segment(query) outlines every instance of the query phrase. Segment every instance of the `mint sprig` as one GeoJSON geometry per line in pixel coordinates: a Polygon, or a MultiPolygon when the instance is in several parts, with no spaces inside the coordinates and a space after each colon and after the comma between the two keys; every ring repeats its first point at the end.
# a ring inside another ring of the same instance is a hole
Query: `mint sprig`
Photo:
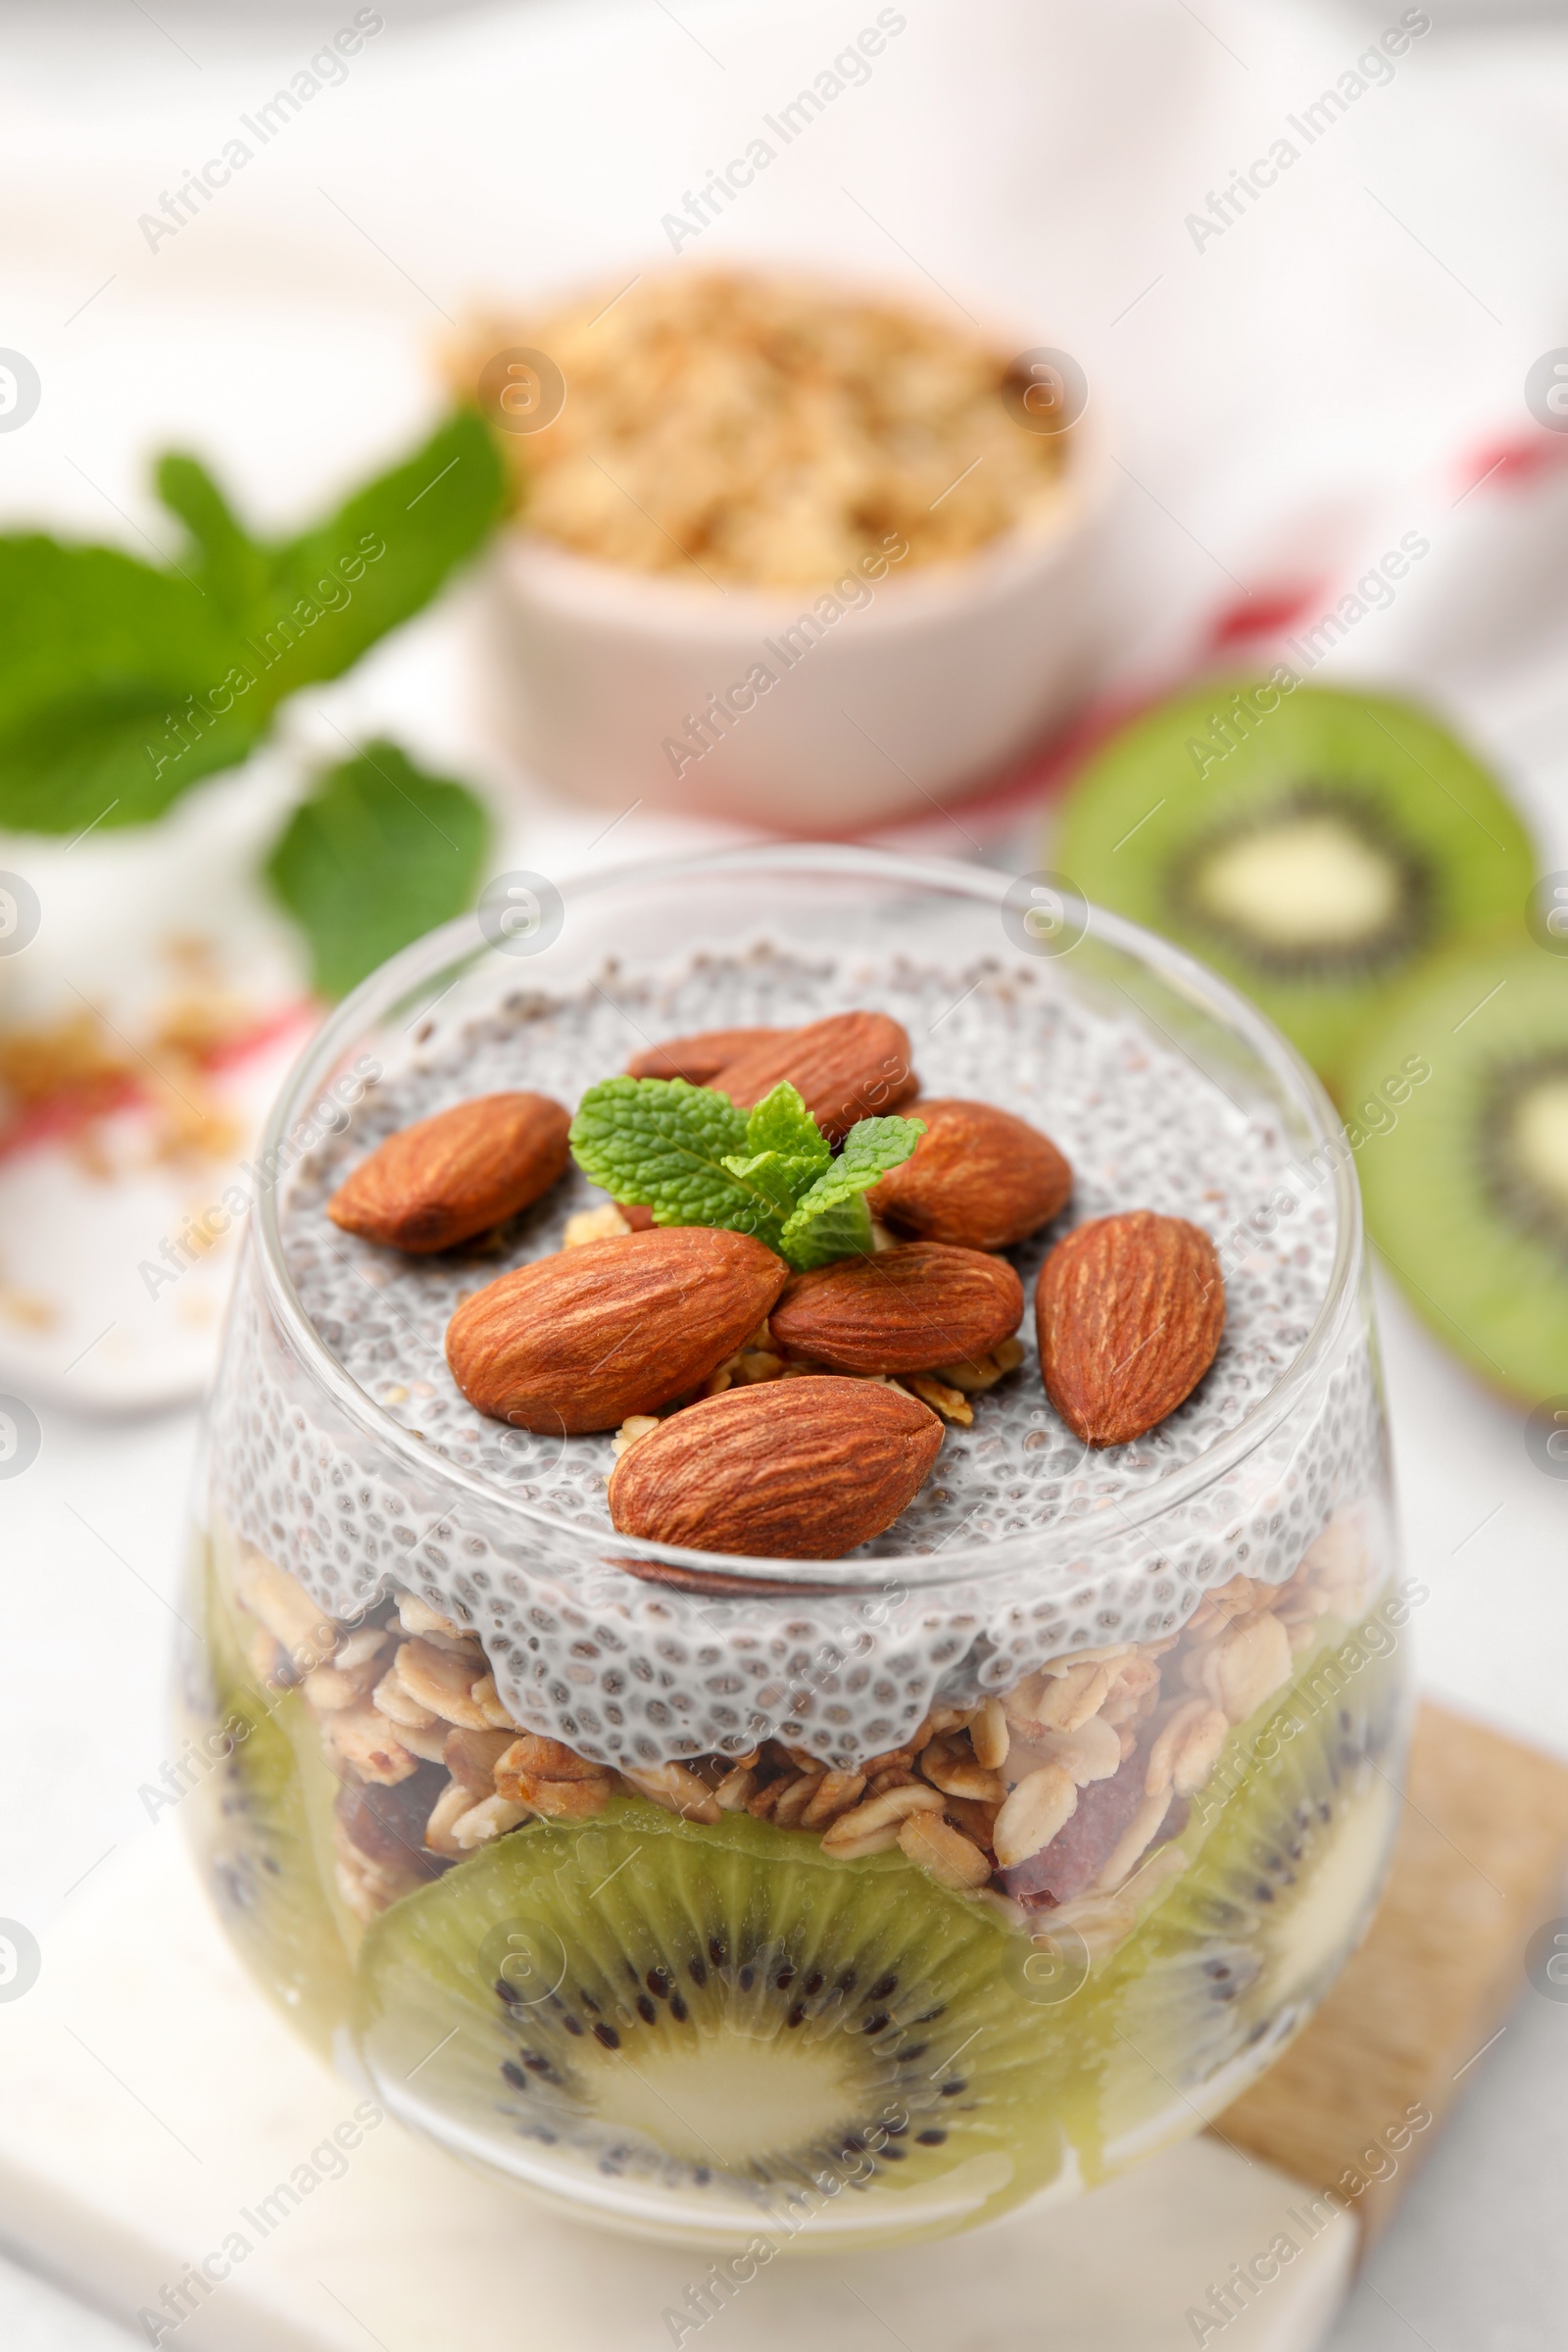
{"type": "Polygon", "coordinates": [[[925,1128],[917,1118],[867,1118],[852,1129],[837,1159],[796,1089],[784,1081],[748,1113],[716,1090],[674,1080],[616,1078],[597,1084],[584,1097],[570,1130],[571,1152],[584,1173],[620,1202],[649,1207],[658,1226],[709,1225],[752,1234],[798,1270],[873,1248],[865,1192],[911,1153],[925,1128]]]}

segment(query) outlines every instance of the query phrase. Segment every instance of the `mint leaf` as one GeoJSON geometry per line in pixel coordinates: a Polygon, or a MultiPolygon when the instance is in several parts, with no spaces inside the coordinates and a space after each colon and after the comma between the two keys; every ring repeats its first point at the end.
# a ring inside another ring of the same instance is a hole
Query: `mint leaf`
{"type": "Polygon", "coordinates": [[[226,621],[194,579],[160,570],[115,549],[62,544],[40,534],[0,535],[0,826],[19,830],[73,835],[96,820],[114,826],[153,819],[192,781],[244,758],[260,732],[246,702],[224,685],[240,650],[226,621]]]}
{"type": "Polygon", "coordinates": [[[875,1249],[870,1213],[862,1191],[826,1204],[809,1219],[787,1224],[783,1248],[789,1263],[799,1272],[853,1255],[869,1256],[875,1249]]]}
{"type": "Polygon", "coordinates": [[[259,667],[258,687],[270,708],[304,684],[335,678],[352,665],[372,643],[424,608],[454,569],[482,545],[502,512],[507,487],[503,466],[487,428],[474,413],[459,411],[407,462],[368,484],[318,528],[267,550],[270,577],[250,617],[247,636],[259,667]]]}
{"type": "Polygon", "coordinates": [[[832,1147],[786,1076],[745,1115],[745,1147],[752,1152],[775,1152],[818,1176],[832,1161],[832,1147]]]}
{"type": "Polygon", "coordinates": [[[185,455],[163,459],[157,476],[160,493],[190,534],[177,565],[165,569],[110,548],[66,545],[37,533],[0,535],[0,827],[53,833],[149,821],[202,778],[242,761],[268,732],[276,704],[303,685],[341,675],[375,640],[421,609],[458,564],[478,549],[501,513],[506,492],[502,464],[481,419],[466,411],[450,416],[412,458],[362,488],[329,519],[297,537],[271,544],[252,537],[205,467],[185,455]]]}
{"type": "Polygon", "coordinates": [[[831,1164],[831,1149],[796,1089],[785,1080],[751,1110],[746,1121],[746,1155],[726,1155],[724,1165],[737,1181],[761,1194],[787,1218],[804,1191],[831,1164]]]}
{"type": "Polygon", "coordinates": [[[782,1232],[783,1252],[793,1266],[803,1270],[854,1252],[867,1253],[872,1246],[870,1219],[863,1196],[882,1176],[910,1156],[925,1129],[919,1118],[889,1116],[863,1119],[849,1132],[839,1156],[804,1193],[782,1232]]]}
{"type": "Polygon", "coordinates": [[[220,612],[245,627],[253,611],[269,586],[270,566],[267,551],[252,538],[235,515],[219,484],[197,459],[180,453],[168,453],[157,464],[154,482],[161,502],[184,523],[191,543],[183,568],[212,599],[220,612]]]}
{"type": "Polygon", "coordinates": [[[832,1159],[831,1148],[793,1084],[783,1081],[750,1110],[747,1119],[746,1137],[748,1150],[755,1153],[773,1152],[814,1177],[827,1169],[832,1159]]]}
{"type": "MultiPolygon", "coordinates": [[[[769,1152],[751,1156],[724,1154],[723,1167],[750,1199],[762,1200],[779,1225],[793,1212],[798,1188],[792,1180],[789,1164],[776,1153],[769,1152]]],[[[778,1247],[771,1240],[769,1247],[778,1247]]]]}
{"type": "Polygon", "coordinates": [[[323,997],[341,997],[396,951],[470,906],[478,891],[491,830],[485,808],[466,786],[419,771],[396,745],[377,740],[322,776],[313,794],[294,813],[267,865],[268,876],[279,899],[306,930],[312,946],[316,988],[323,997]]]}
{"type": "Polygon", "coordinates": [[[747,1115],[715,1090],[691,1086],[687,1081],[616,1077],[593,1087],[584,1097],[570,1130],[570,1148],[584,1173],[618,1200],[650,1207],[659,1226],[710,1225],[752,1234],[776,1250],[785,1211],[767,1190],[736,1170],[746,1160],[747,1115]]]}

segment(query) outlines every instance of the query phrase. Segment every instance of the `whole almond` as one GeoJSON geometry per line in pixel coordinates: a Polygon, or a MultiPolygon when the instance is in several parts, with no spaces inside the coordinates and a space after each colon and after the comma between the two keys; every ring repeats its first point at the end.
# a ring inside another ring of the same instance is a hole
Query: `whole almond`
{"type": "Polygon", "coordinates": [[[411,1253],[430,1253],[481,1233],[535,1202],[565,1169],[570,1113],[552,1098],[517,1091],[477,1097],[416,1123],[384,1140],[355,1170],[328,1202],[328,1215],[342,1229],[411,1253]]]}
{"type": "Polygon", "coordinates": [[[651,1413],[705,1380],[765,1318],[788,1273],[785,1263],[753,1237],[705,1226],[651,1230],[564,1250],[514,1270],[469,1298],[450,1320],[446,1337],[446,1356],[460,1390],[481,1412],[538,1431],[572,1434],[615,1428],[630,1415],[651,1413]]]}
{"type": "Polygon", "coordinates": [[[707,1086],[720,1070],[756,1049],[769,1047],[793,1034],[790,1030],[766,1027],[741,1027],[712,1030],[669,1040],[639,1053],[626,1065],[625,1074],[637,1078],[684,1079],[693,1085],[707,1086]]]}
{"type": "Polygon", "coordinates": [[[743,1109],[753,1106],[784,1080],[794,1085],[828,1140],[837,1142],[862,1118],[890,1113],[916,1094],[919,1085],[909,1063],[910,1042],[902,1025],[883,1013],[857,1011],[833,1016],[777,1036],[772,1042],[757,1045],[717,1070],[710,1082],[743,1109]]]}
{"type": "Polygon", "coordinates": [[[1074,1433],[1094,1446],[1125,1444],[1159,1424],[1188,1396],[1213,1361],[1225,1323],[1225,1288],[1214,1247],[1204,1231],[1184,1220],[1143,1210],[1114,1214],[1081,1226],[1057,1245],[1045,1261],[1035,1295],[1042,1375],[1052,1403],[1074,1433]]]}
{"type": "Polygon", "coordinates": [[[828,1377],[807,1377],[728,1391],[677,1413],[621,1456],[609,1484],[609,1508],[617,1531],[647,1540],[698,1549],[786,1558],[834,1559],[884,1531],[903,1511],[927,1476],[942,1442],[942,1422],[915,1398],[881,1384],[828,1377]]]}
{"type": "Polygon", "coordinates": [[[867,1198],[873,1214],[895,1229],[934,1241],[994,1251],[1022,1240],[1055,1217],[1070,1197],[1073,1179],[1069,1163],[1045,1135],[1022,1119],[988,1103],[957,1100],[921,1100],[917,1110],[926,1130],[910,1157],[881,1180],[867,1198]]]}
{"type": "Polygon", "coordinates": [[[791,1277],[768,1320],[774,1340],[791,1352],[850,1372],[912,1373],[979,1357],[1016,1330],[1025,1307],[1018,1274],[1004,1260],[968,1249],[921,1241],[882,1251],[873,1256],[848,1258],[791,1277]]]}

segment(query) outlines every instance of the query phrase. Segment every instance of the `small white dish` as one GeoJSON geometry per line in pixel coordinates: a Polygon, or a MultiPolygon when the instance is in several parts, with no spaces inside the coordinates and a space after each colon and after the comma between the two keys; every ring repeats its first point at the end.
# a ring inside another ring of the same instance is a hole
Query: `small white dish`
{"type": "Polygon", "coordinates": [[[619,810],[634,803],[804,834],[844,835],[885,822],[992,777],[1070,710],[1088,690],[1102,629],[1094,556],[1115,476],[1095,419],[1086,415],[1071,431],[1061,497],[1046,514],[952,564],[889,567],[882,578],[857,578],[831,596],[835,613],[809,589],[735,589],[601,564],[523,529],[508,532],[491,559],[485,695],[499,735],[538,777],[562,790],[619,810]]]}

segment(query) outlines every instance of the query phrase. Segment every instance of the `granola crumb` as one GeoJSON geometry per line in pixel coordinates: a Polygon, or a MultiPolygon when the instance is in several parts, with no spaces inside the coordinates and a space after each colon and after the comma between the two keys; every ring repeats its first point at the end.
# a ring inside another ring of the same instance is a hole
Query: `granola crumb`
{"type": "Polygon", "coordinates": [[[985,1393],[1021,1362],[1025,1352],[1022,1343],[1014,1337],[1000,1342],[996,1348],[980,1357],[938,1368],[934,1378],[967,1396],[985,1393]]]}
{"type": "Polygon", "coordinates": [[[972,1426],[974,1419],[973,1409],[962,1393],[932,1374],[906,1374],[901,1376],[899,1384],[925,1402],[947,1420],[962,1426],[972,1426]]]}
{"type": "Polygon", "coordinates": [[[575,1212],[566,1220],[562,1247],[568,1250],[589,1245],[598,1241],[622,1237],[630,1233],[632,1228],[614,1202],[608,1202],[594,1209],[575,1212]]]}

